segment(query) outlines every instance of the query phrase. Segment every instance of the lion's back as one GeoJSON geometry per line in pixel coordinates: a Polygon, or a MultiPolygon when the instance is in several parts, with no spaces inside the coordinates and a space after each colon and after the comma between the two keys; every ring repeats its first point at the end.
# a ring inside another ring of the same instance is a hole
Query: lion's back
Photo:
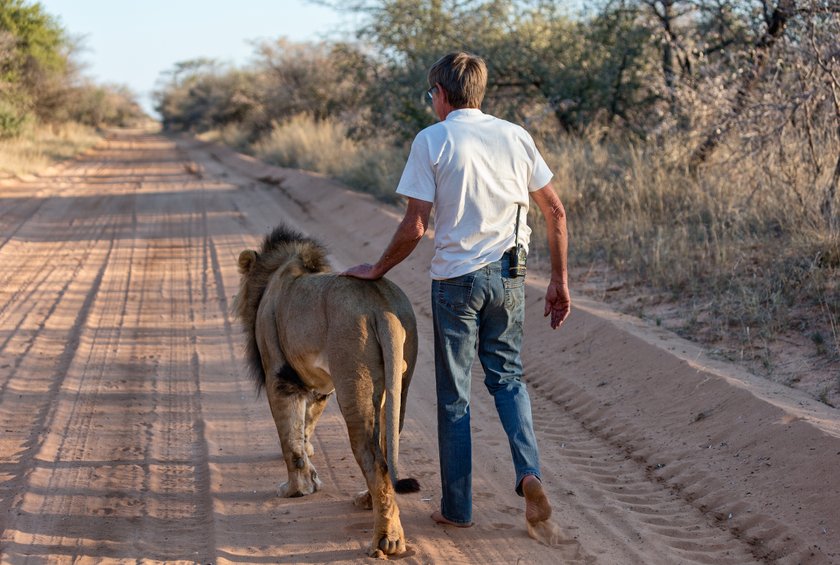
{"type": "Polygon", "coordinates": [[[327,307],[342,313],[349,318],[387,312],[393,313],[406,327],[414,328],[416,324],[416,318],[410,301],[402,289],[390,280],[384,278],[374,281],[367,281],[349,277],[332,274],[312,275],[316,282],[321,288],[327,307]]]}
{"type": "Polygon", "coordinates": [[[330,273],[305,274],[288,286],[283,293],[265,297],[272,306],[265,309],[263,322],[290,329],[281,333],[282,346],[290,352],[299,348],[326,347],[337,341],[347,344],[355,338],[359,347],[369,333],[384,316],[391,315],[398,320],[405,332],[409,344],[417,341],[416,318],[409,299],[396,284],[386,279],[367,281],[330,273]]]}

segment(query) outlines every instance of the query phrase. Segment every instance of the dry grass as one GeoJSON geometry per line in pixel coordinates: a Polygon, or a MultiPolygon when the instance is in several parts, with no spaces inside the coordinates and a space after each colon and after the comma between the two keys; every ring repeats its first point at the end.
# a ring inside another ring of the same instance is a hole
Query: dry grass
{"type": "Polygon", "coordinates": [[[198,138],[204,141],[223,144],[242,152],[248,152],[250,144],[249,139],[250,134],[244,127],[236,123],[232,123],[221,128],[213,130],[197,135],[198,138]]]}
{"type": "Polygon", "coordinates": [[[94,128],[73,123],[53,126],[47,125],[28,125],[19,137],[8,139],[0,139],[0,176],[6,176],[32,174],[42,171],[51,165],[63,160],[69,159],[89,148],[101,139],[94,128]]]}
{"type": "MultiPolygon", "coordinates": [[[[782,173],[774,159],[757,151],[752,157],[725,150],[696,179],[680,167],[683,147],[691,146],[690,139],[674,140],[668,145],[634,147],[567,139],[546,143],[546,158],[557,174],[557,186],[570,217],[570,262],[587,278],[588,286],[599,298],[619,304],[624,310],[665,325],[768,378],[804,389],[824,402],[840,406],[840,341],[837,334],[840,315],[840,237],[819,214],[821,192],[814,188],[826,185],[828,178],[802,179],[801,183],[782,173]]],[[[541,218],[531,220],[540,228],[541,218]]]]}
{"type": "Polygon", "coordinates": [[[275,124],[271,132],[254,146],[255,155],[262,160],[283,166],[295,167],[323,173],[332,176],[336,176],[354,164],[360,149],[353,141],[347,138],[346,128],[339,122],[331,120],[318,121],[305,114],[300,114],[281,124],[275,124]]]}
{"type": "Polygon", "coordinates": [[[347,126],[336,120],[317,120],[306,114],[301,114],[281,124],[275,124],[270,133],[254,143],[248,143],[244,129],[234,126],[203,134],[202,139],[222,142],[254,156],[270,164],[286,167],[303,169],[324,174],[340,180],[352,188],[371,194],[384,201],[396,202],[394,190],[400,178],[407,151],[395,146],[386,139],[371,140],[360,142],[349,138],[347,126]]]}

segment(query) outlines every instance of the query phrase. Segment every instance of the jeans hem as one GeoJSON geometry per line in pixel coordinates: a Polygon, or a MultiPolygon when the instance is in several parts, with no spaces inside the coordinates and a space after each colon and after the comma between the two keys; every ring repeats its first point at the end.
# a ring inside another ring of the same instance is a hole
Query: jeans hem
{"type": "Polygon", "coordinates": [[[441,500],[440,508],[439,512],[445,519],[455,524],[463,526],[467,526],[473,524],[471,517],[466,520],[462,520],[454,519],[446,515],[443,509],[443,500],[441,500]]]}

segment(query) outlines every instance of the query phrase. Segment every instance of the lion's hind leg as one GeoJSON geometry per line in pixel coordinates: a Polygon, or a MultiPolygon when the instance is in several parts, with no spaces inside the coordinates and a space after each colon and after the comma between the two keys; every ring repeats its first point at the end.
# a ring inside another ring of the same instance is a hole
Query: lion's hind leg
{"type": "Polygon", "coordinates": [[[368,490],[358,494],[354,499],[354,503],[361,505],[371,504],[374,512],[373,538],[369,554],[375,557],[400,554],[406,551],[404,532],[400,522],[399,511],[396,501],[394,488],[387,470],[387,465],[379,447],[379,440],[374,433],[374,411],[370,396],[359,390],[340,390],[341,384],[358,383],[356,378],[343,381],[335,379],[339,404],[346,423],[353,453],[356,460],[365,477],[368,490]]]}
{"type": "Polygon", "coordinates": [[[288,373],[292,368],[284,368],[267,378],[266,389],[270,407],[277,430],[288,474],[288,481],[279,486],[280,495],[284,497],[295,497],[310,494],[320,489],[321,483],[307,453],[306,426],[308,392],[297,387],[290,385],[288,373]]]}
{"type": "Polygon", "coordinates": [[[323,395],[313,392],[306,405],[305,441],[305,449],[308,456],[312,457],[314,453],[314,449],[311,443],[311,439],[314,433],[315,426],[326,407],[330,394],[323,395]]]}
{"type": "Polygon", "coordinates": [[[395,497],[395,492],[392,484],[383,458],[374,456],[373,435],[368,436],[363,439],[357,438],[355,442],[350,434],[354,453],[366,479],[368,490],[361,493],[355,498],[353,502],[367,506],[368,502],[374,513],[373,536],[369,555],[377,557],[384,555],[397,555],[406,551],[404,534],[395,497]],[[358,451],[362,452],[360,457],[358,451]]]}

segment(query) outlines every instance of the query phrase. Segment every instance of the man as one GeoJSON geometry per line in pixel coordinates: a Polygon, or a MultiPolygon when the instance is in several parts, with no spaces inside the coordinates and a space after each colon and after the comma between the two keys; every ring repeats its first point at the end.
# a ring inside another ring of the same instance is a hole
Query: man
{"type": "Polygon", "coordinates": [[[526,499],[526,519],[531,526],[550,518],[551,508],[540,481],[539,459],[528,394],[523,382],[520,354],[524,313],[524,276],[512,276],[509,268],[517,243],[527,249],[530,232],[526,222],[530,194],[546,218],[552,269],[545,300],[545,316],[551,315],[551,328],[558,328],[570,313],[570,298],[567,280],[567,237],[564,207],[549,183],[552,175],[525,129],[480,111],[487,81],[486,65],[480,57],[458,51],[444,56],[431,67],[428,76],[432,106],[441,121],[421,131],[414,140],[397,192],[409,199],[404,218],[383,255],[374,265],[364,264],[349,269],[344,275],[373,280],[380,278],[409,255],[425,233],[433,206],[435,210],[435,254],[431,265],[440,466],[442,486],[441,508],[431,516],[438,523],[463,527],[472,526],[471,444],[470,431],[470,370],[476,351],[485,372],[485,384],[491,393],[510,444],[516,476],[515,491],[526,499]]]}

